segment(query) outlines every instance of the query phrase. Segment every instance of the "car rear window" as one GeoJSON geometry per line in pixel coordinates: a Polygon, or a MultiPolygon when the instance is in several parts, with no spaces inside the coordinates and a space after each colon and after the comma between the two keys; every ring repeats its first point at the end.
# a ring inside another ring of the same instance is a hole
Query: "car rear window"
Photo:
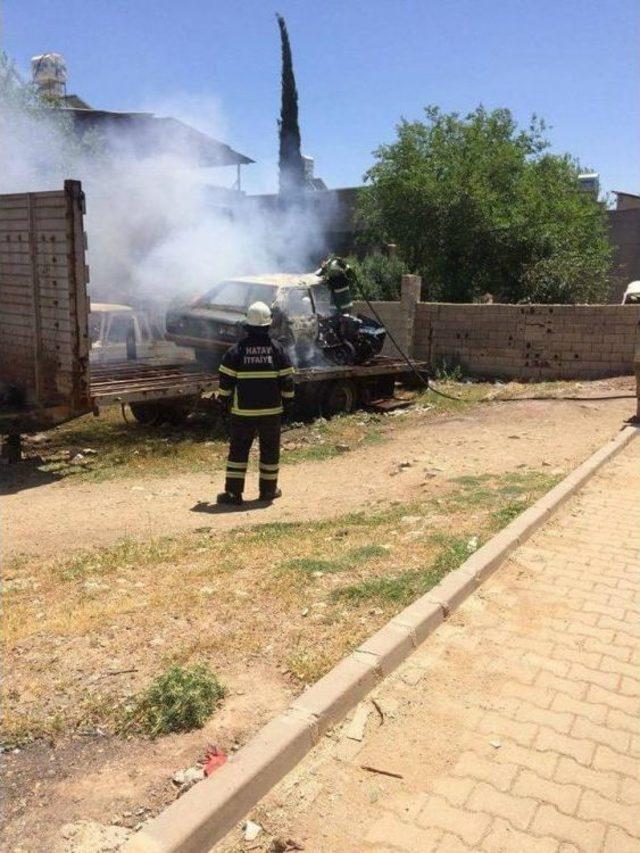
{"type": "Polygon", "coordinates": [[[246,311],[251,304],[257,301],[262,301],[270,307],[276,298],[277,290],[275,286],[254,283],[233,281],[226,281],[218,284],[202,297],[198,302],[199,307],[210,307],[223,306],[246,311]]]}

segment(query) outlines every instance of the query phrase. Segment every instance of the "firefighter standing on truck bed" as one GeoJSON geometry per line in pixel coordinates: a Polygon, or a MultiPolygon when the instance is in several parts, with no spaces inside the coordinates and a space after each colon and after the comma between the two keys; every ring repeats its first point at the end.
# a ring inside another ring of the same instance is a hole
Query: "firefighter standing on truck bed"
{"type": "Polygon", "coordinates": [[[218,495],[217,503],[241,505],[251,445],[257,434],[259,441],[259,491],[261,500],[270,501],[282,495],[277,485],[279,468],[281,421],[283,412],[290,408],[294,398],[293,368],[290,360],[281,346],[270,338],[269,334],[272,318],[270,308],[260,301],[249,306],[246,323],[247,337],[225,353],[219,371],[219,383],[218,400],[227,414],[231,413],[229,454],[226,469],[225,491],[218,495]]]}

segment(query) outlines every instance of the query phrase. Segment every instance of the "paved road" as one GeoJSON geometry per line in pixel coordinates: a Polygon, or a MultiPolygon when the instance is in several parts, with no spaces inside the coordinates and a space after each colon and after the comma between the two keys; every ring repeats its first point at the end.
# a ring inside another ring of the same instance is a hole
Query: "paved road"
{"type": "Polygon", "coordinates": [[[385,721],[372,703],[363,741],[347,738],[348,722],[329,738],[267,798],[254,815],[271,832],[300,841],[308,853],[347,851],[510,851],[639,853],[640,847],[640,728],[639,724],[640,550],[640,441],[637,437],[544,527],[374,694],[385,721]],[[363,764],[401,775],[397,778],[361,769],[363,764]]]}

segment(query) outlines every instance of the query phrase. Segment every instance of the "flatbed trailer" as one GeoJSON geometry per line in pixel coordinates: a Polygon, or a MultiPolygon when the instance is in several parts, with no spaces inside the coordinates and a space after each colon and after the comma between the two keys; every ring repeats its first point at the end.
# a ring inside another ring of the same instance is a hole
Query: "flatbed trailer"
{"type": "MultiPolygon", "coordinates": [[[[207,408],[218,388],[218,375],[193,362],[155,365],[129,361],[93,367],[90,372],[90,394],[94,413],[109,405],[128,405],[136,418],[142,422],[149,423],[164,418],[175,421],[197,408],[207,408]]],[[[322,414],[328,417],[342,411],[348,412],[361,405],[393,396],[395,383],[406,379],[412,373],[404,360],[379,356],[364,365],[330,365],[297,369],[294,376],[296,409],[300,415],[322,414]]],[[[426,364],[420,363],[416,368],[426,372],[426,364]]]]}

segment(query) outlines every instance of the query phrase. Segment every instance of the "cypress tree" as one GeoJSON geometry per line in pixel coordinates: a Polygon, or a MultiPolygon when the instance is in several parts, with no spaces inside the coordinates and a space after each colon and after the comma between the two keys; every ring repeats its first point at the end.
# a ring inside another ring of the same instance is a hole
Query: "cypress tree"
{"type": "Polygon", "coordinates": [[[298,195],[304,188],[304,166],[301,153],[301,140],[298,119],[298,96],[293,68],[291,48],[285,21],[281,15],[276,14],[280,31],[282,56],[281,97],[281,112],[278,124],[279,130],[279,191],[282,196],[298,195]]]}

